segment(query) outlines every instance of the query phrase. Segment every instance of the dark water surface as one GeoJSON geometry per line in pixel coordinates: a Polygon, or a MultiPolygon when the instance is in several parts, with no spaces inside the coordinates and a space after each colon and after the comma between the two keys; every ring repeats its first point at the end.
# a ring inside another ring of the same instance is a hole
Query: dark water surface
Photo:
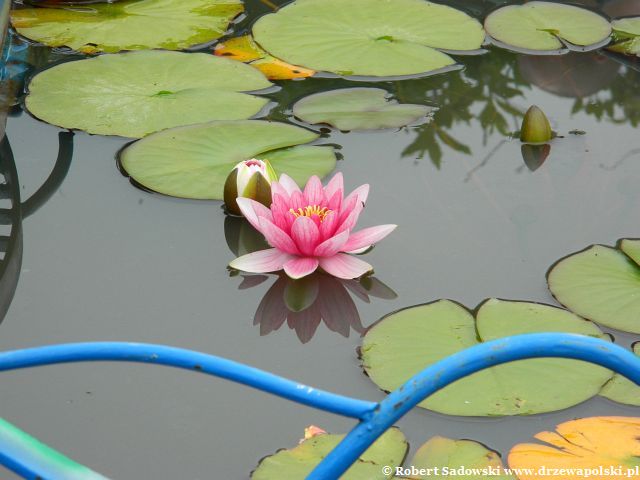
{"type": "MultiPolygon", "coordinates": [[[[640,118],[640,66],[592,53],[562,57],[525,57],[495,49],[483,56],[458,57],[465,70],[428,78],[378,84],[403,101],[440,106],[431,123],[393,131],[350,133],[331,132],[320,142],[341,145],[339,166],[349,189],[367,181],[373,187],[361,226],[397,222],[399,229],[367,256],[378,278],[397,293],[397,299],[371,298],[369,304],[353,296],[365,327],[395,309],[447,297],[473,307],[488,296],[554,303],[545,284],[545,271],[556,259],[594,243],[612,244],[622,236],[640,237],[640,142],[637,128],[640,118]],[[559,134],[545,163],[526,166],[518,142],[507,135],[519,127],[520,113],[535,103],[546,112],[559,134]]],[[[75,133],[73,159],[67,176],[52,198],[23,222],[23,260],[17,290],[0,330],[0,350],[64,342],[108,340],[155,342],[198,350],[237,360],[317,387],[376,401],[384,396],[361,372],[355,351],[361,339],[354,329],[347,339],[321,324],[311,339],[312,327],[298,327],[298,335],[286,324],[265,336],[253,322],[254,313],[275,277],[255,287],[240,290],[241,277],[229,277],[226,266],[234,257],[225,240],[225,217],[218,202],[183,201],[143,192],[131,186],[115,167],[114,154],[128,140],[75,133]]],[[[298,441],[307,425],[315,424],[335,432],[347,431],[354,422],[195,373],[141,365],[87,364],[50,367],[2,374],[0,401],[4,418],[79,461],[108,476],[120,479],[246,479],[261,457],[298,441]]],[[[513,444],[529,440],[534,433],[575,417],[594,415],[637,415],[638,410],[596,398],[570,410],[530,417],[495,419],[457,419],[417,409],[399,423],[415,448],[434,434],[477,440],[505,454],[513,444]]],[[[16,161],[23,201],[42,184],[55,164],[59,130],[22,113],[10,117],[6,129],[16,161]]],[[[354,84],[344,80],[314,79],[287,83],[272,97],[281,104],[270,113],[271,119],[283,119],[293,102],[309,93],[354,84]]],[[[269,7],[257,1],[248,1],[244,28],[269,7]]],[[[500,3],[471,2],[468,12],[479,15],[500,3]]],[[[627,347],[637,338],[614,331],[615,340],[627,347]]],[[[621,9],[619,1],[607,5],[621,9]]]]}

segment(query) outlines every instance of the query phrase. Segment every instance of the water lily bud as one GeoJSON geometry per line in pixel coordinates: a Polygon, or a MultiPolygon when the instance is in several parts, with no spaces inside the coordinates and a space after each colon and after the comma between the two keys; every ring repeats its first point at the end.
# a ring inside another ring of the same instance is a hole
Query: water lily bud
{"type": "Polygon", "coordinates": [[[543,111],[534,105],[529,108],[524,117],[522,124],[520,138],[522,142],[531,143],[543,143],[552,139],[552,131],[549,121],[543,111]]]}
{"type": "Polygon", "coordinates": [[[277,176],[269,162],[255,159],[239,162],[228,176],[224,186],[224,201],[228,212],[235,215],[242,215],[236,201],[237,197],[243,197],[252,199],[268,207],[271,205],[271,182],[277,180],[277,176]]]}

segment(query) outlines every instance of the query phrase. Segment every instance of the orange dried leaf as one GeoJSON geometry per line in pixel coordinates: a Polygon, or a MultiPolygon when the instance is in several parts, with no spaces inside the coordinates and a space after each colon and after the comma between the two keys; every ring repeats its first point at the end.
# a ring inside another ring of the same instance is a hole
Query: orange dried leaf
{"type": "Polygon", "coordinates": [[[591,473],[591,478],[619,479],[637,477],[640,464],[640,418],[624,417],[593,417],[566,422],[557,426],[555,432],[541,432],[534,437],[548,445],[528,443],[516,445],[511,451],[508,458],[509,467],[519,469],[518,476],[520,480],[536,480],[548,479],[554,469],[563,469],[561,477],[565,480],[584,479],[586,470],[602,473],[591,473]]]}
{"type": "Polygon", "coordinates": [[[249,35],[232,38],[224,42],[216,45],[213,53],[218,56],[222,56],[243,62],[249,62],[255,60],[264,58],[266,54],[253,40],[249,35]]]}
{"type": "Polygon", "coordinates": [[[218,56],[223,56],[235,60],[247,63],[261,71],[268,79],[275,80],[284,80],[309,77],[315,74],[315,71],[305,68],[289,64],[274,57],[263,50],[253,39],[249,34],[241,37],[235,37],[217,45],[214,50],[214,54],[218,56]]]}

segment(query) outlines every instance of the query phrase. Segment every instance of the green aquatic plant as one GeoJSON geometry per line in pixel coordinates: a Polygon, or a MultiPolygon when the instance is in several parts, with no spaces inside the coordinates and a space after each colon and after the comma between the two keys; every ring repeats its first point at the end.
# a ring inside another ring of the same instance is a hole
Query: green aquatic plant
{"type": "Polygon", "coordinates": [[[485,20],[484,26],[489,35],[506,47],[530,50],[547,51],[561,50],[567,45],[596,48],[609,38],[611,31],[611,25],[605,18],[589,10],[570,5],[540,1],[532,1],[522,5],[509,5],[501,8],[489,14],[485,20]]]}
{"type": "MultiPolygon", "coordinates": [[[[463,480],[482,480],[490,477],[499,480],[516,480],[505,469],[499,454],[472,440],[456,440],[440,436],[434,436],[418,448],[411,460],[402,465],[409,446],[402,432],[394,427],[387,431],[354,465],[341,479],[374,480],[379,479],[414,480],[451,476],[463,480]]],[[[303,480],[312,470],[344,436],[328,433],[316,426],[310,426],[305,431],[305,437],[298,446],[291,449],[284,449],[264,458],[251,476],[251,480],[269,480],[274,479],[303,480]]]]}
{"type": "MultiPolygon", "coordinates": [[[[251,480],[280,480],[285,478],[289,480],[303,480],[338,443],[343,439],[345,435],[329,434],[316,427],[308,427],[305,433],[305,438],[296,446],[290,449],[284,449],[262,459],[257,467],[251,474],[251,480]]],[[[345,480],[380,480],[392,478],[391,473],[387,474],[383,467],[394,468],[402,463],[408,450],[408,444],[404,435],[398,428],[392,427],[383,434],[345,473],[341,478],[345,480]]]]}
{"type": "Polygon", "coordinates": [[[569,255],[552,266],[547,275],[549,289],[557,300],[572,311],[584,317],[606,326],[627,332],[640,333],[640,239],[621,239],[615,248],[602,245],[593,245],[582,251],[569,255]]]}
{"type": "MultiPolygon", "coordinates": [[[[627,405],[640,406],[640,387],[620,374],[615,374],[612,378],[603,388],[600,395],[613,401],[627,405]]],[[[633,352],[640,357],[640,342],[636,342],[633,346],[633,352]]]]}
{"type": "Polygon", "coordinates": [[[267,99],[243,93],[263,89],[272,85],[262,73],[242,63],[202,53],[187,53],[163,51],[143,51],[103,56],[59,64],[37,74],[29,83],[25,106],[30,113],[41,120],[65,128],[82,130],[94,134],[141,137],[153,132],[171,127],[215,120],[232,120],[249,118],[259,112],[268,103],[267,99]]]}
{"type": "Polygon", "coordinates": [[[155,133],[124,148],[119,155],[120,164],[128,175],[137,183],[150,190],[168,195],[185,198],[222,200],[224,195],[224,185],[229,173],[239,162],[253,158],[269,161],[277,173],[286,173],[299,183],[304,184],[311,175],[325,176],[335,168],[336,158],[332,147],[304,145],[317,139],[318,135],[306,129],[281,123],[256,120],[211,122],[170,129],[155,133]]]}
{"type": "Polygon", "coordinates": [[[435,108],[422,105],[412,104],[400,104],[394,100],[389,100],[387,92],[383,89],[371,88],[350,88],[346,89],[332,90],[311,95],[297,102],[293,107],[293,114],[300,119],[311,124],[325,123],[344,131],[359,130],[372,130],[388,128],[398,128],[413,123],[429,114],[435,108]]]}
{"type": "Polygon", "coordinates": [[[160,48],[168,50],[181,50],[217,39],[225,33],[231,20],[244,10],[242,0],[125,0],[114,3],[96,3],[80,7],[76,5],[66,5],[43,8],[15,9],[11,15],[12,26],[22,35],[51,47],[66,47],[85,53],[113,53],[125,50],[136,50],[160,48]]]}
{"type": "MultiPolygon", "coordinates": [[[[367,331],[360,350],[363,367],[370,379],[386,392],[396,389],[412,376],[430,365],[452,354],[479,343],[518,334],[544,332],[566,332],[602,338],[607,338],[596,325],[562,309],[540,304],[490,299],[482,304],[474,314],[459,304],[446,300],[404,309],[387,316],[367,331]]],[[[558,410],[575,405],[596,395],[613,374],[606,369],[574,360],[545,358],[527,360],[493,367],[457,381],[420,403],[421,407],[450,415],[479,416],[527,415],[558,410]]]]}
{"type": "Polygon", "coordinates": [[[552,138],[552,130],[548,119],[543,111],[538,106],[532,105],[527,111],[524,116],[520,133],[520,140],[525,143],[542,143],[550,141],[552,138]]]}
{"type": "Polygon", "coordinates": [[[606,48],[609,50],[628,55],[640,56],[640,17],[631,17],[615,20],[612,22],[614,43],[606,48]]]}
{"type": "Polygon", "coordinates": [[[287,62],[320,71],[327,71],[342,75],[393,76],[417,74],[433,71],[455,64],[453,58],[437,49],[468,51],[479,49],[484,41],[484,31],[479,22],[462,12],[447,6],[420,0],[396,0],[392,3],[375,0],[298,0],[280,9],[275,13],[263,16],[253,25],[253,36],[260,46],[274,56],[287,62]]]}

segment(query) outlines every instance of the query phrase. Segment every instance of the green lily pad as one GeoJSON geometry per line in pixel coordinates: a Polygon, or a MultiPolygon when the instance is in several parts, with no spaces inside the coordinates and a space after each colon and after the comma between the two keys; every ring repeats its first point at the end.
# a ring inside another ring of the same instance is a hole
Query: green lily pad
{"type": "Polygon", "coordinates": [[[216,120],[246,119],[260,111],[269,100],[240,92],[255,91],[272,85],[258,70],[239,62],[203,53],[187,53],[163,51],[143,51],[129,53],[108,55],[60,64],[41,72],[31,80],[25,106],[37,118],[64,128],[82,130],[95,134],[141,137],[152,132],[172,127],[216,120]]]}
{"type": "Polygon", "coordinates": [[[222,199],[224,183],[229,173],[238,162],[256,157],[269,160],[278,174],[286,173],[303,185],[311,175],[324,176],[335,168],[336,160],[332,147],[301,145],[317,139],[318,135],[308,130],[288,124],[254,120],[207,123],[175,128],[153,134],[126,147],[120,154],[120,162],[125,171],[138,183],[151,190],[171,196],[196,199],[222,199]]]}
{"type": "Polygon", "coordinates": [[[606,326],[627,332],[640,333],[640,265],[638,261],[640,257],[640,240],[625,239],[620,242],[618,248],[596,245],[562,259],[551,268],[547,276],[548,285],[555,298],[562,304],[579,315],[606,326]]]}
{"type": "Polygon", "coordinates": [[[413,458],[403,472],[404,476],[399,478],[415,480],[449,476],[466,480],[484,480],[489,478],[497,480],[514,480],[517,478],[504,472],[504,466],[499,454],[474,441],[468,440],[455,440],[439,436],[430,439],[417,450],[413,458]],[[422,469],[426,474],[418,473],[422,469]],[[469,470],[473,473],[466,474],[469,470]]]}
{"type": "MultiPolygon", "coordinates": [[[[261,460],[257,468],[251,475],[251,480],[304,480],[317,464],[343,439],[345,435],[325,434],[319,434],[305,440],[294,448],[286,450],[281,450],[261,460]]],[[[402,432],[394,427],[385,432],[340,479],[345,480],[379,480],[393,478],[392,474],[386,474],[382,472],[384,466],[388,466],[395,470],[395,466],[401,465],[407,451],[408,445],[402,432]]]]}
{"type": "Polygon", "coordinates": [[[312,124],[325,123],[344,131],[359,130],[371,130],[402,127],[414,122],[427,114],[435,108],[422,105],[410,104],[400,104],[396,101],[387,99],[387,93],[384,89],[370,88],[350,88],[330,91],[311,95],[297,102],[293,107],[294,115],[304,121],[312,124]]]}
{"type": "MultiPolygon", "coordinates": [[[[636,406],[640,406],[640,387],[633,382],[618,374],[615,374],[611,380],[603,387],[600,395],[616,402],[636,406]]],[[[640,343],[635,343],[633,346],[633,350],[636,355],[640,356],[640,343]]]]}
{"type": "Polygon", "coordinates": [[[14,10],[11,15],[12,25],[21,35],[51,47],[65,46],[86,53],[113,53],[124,50],[160,49],[180,50],[217,39],[223,35],[232,19],[243,11],[242,0],[128,0],[115,3],[94,4],[81,7],[76,5],[51,8],[35,8],[14,10]]]}
{"type": "Polygon", "coordinates": [[[452,58],[436,49],[473,50],[480,48],[485,35],[480,23],[462,12],[450,7],[421,0],[396,0],[392,1],[365,0],[298,0],[280,9],[275,13],[263,16],[253,26],[254,39],[267,51],[274,56],[292,64],[343,75],[394,76],[417,74],[439,69],[456,63],[452,58]]]}
{"type": "Polygon", "coordinates": [[[614,34],[614,44],[607,47],[609,50],[630,55],[640,56],[640,17],[630,17],[632,18],[627,18],[615,20],[612,23],[614,34]]]}
{"type": "MultiPolygon", "coordinates": [[[[386,317],[366,333],[361,350],[363,367],[373,382],[383,389],[389,391],[395,389],[424,368],[452,354],[482,342],[517,334],[544,332],[567,332],[608,339],[596,325],[562,309],[540,304],[490,299],[482,304],[475,318],[467,309],[456,303],[446,300],[401,310],[386,317]]],[[[575,360],[546,358],[526,360],[498,366],[477,373],[454,383],[422,402],[421,407],[447,414],[469,416],[527,415],[558,410],[575,405],[597,394],[604,383],[611,378],[612,373],[603,368],[575,360]]]]}
{"type": "Polygon", "coordinates": [[[585,9],[566,4],[538,1],[532,1],[522,5],[511,5],[500,8],[487,16],[484,26],[488,34],[494,39],[509,47],[531,50],[551,51],[565,48],[565,41],[572,45],[583,47],[598,45],[609,37],[611,30],[611,25],[604,17],[585,9]]]}

